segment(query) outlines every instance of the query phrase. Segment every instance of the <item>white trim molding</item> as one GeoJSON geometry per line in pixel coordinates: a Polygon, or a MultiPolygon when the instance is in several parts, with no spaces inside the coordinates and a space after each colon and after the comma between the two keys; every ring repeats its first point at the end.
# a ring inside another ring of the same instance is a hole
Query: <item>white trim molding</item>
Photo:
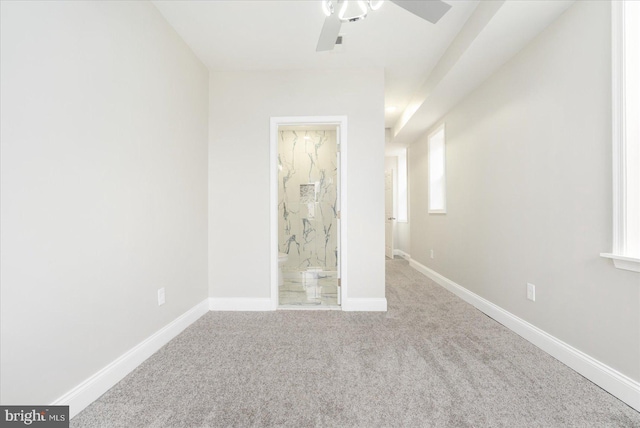
{"type": "Polygon", "coordinates": [[[640,412],[640,383],[632,379],[599,361],[511,313],[414,260],[410,260],[410,265],[415,269],[446,289],[455,294],[481,311],[560,361],[624,402],[640,412]]]}
{"type": "Polygon", "coordinates": [[[613,191],[613,254],[622,254],[624,250],[625,224],[625,169],[625,141],[624,76],[624,2],[612,1],[611,5],[612,19],[612,162],[613,175],[612,177],[613,191]]]}
{"type": "Polygon", "coordinates": [[[207,299],[200,303],[131,349],[111,363],[62,396],[50,405],[68,405],[71,419],[110,389],[161,348],[209,311],[209,303],[207,299]]]}
{"type": "Polygon", "coordinates": [[[637,253],[639,244],[636,240],[640,238],[634,234],[633,230],[637,231],[639,214],[637,204],[628,201],[629,194],[635,195],[638,190],[638,184],[634,178],[634,171],[629,171],[639,167],[632,160],[628,159],[629,153],[633,153],[631,145],[635,146],[639,142],[627,138],[629,132],[628,128],[635,125],[635,113],[632,108],[634,104],[629,98],[635,96],[635,91],[628,86],[628,79],[637,78],[635,73],[627,74],[628,61],[638,61],[630,58],[628,54],[631,50],[635,49],[631,43],[634,36],[629,34],[626,22],[626,15],[630,13],[627,2],[621,1],[611,1],[612,55],[612,169],[612,197],[613,201],[612,222],[612,251],[599,254],[603,257],[612,259],[615,267],[640,273],[640,260],[637,253]]]}
{"type": "Polygon", "coordinates": [[[386,298],[349,298],[343,300],[342,305],[342,311],[359,311],[382,312],[387,312],[387,302],[386,298]]]}
{"type": "Polygon", "coordinates": [[[612,259],[615,267],[619,269],[627,270],[635,272],[640,272],[640,259],[631,257],[627,257],[609,253],[601,253],[600,256],[606,258],[612,259]]]}
{"type": "Polygon", "coordinates": [[[209,310],[214,311],[273,311],[274,307],[273,300],[270,298],[209,298],[209,310]]]}

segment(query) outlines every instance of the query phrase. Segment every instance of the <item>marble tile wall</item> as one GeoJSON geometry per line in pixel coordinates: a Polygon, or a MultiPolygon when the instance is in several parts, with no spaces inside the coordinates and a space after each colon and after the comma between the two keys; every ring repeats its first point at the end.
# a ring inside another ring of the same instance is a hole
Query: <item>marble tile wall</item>
{"type": "Polygon", "coordinates": [[[336,131],[280,131],[278,144],[279,192],[279,252],[289,254],[287,263],[283,267],[283,271],[301,271],[318,269],[325,271],[337,271],[337,158],[336,131]]]}

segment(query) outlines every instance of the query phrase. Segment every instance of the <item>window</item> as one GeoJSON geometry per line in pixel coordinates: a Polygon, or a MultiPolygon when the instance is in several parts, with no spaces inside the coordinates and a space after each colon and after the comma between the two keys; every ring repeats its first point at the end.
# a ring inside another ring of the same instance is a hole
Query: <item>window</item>
{"type": "Polygon", "coordinates": [[[397,203],[398,201],[397,218],[397,222],[408,222],[408,197],[407,174],[407,152],[405,148],[398,156],[398,165],[397,169],[398,179],[397,181],[398,185],[398,192],[397,203]]]}
{"type": "Polygon", "coordinates": [[[640,272],[640,122],[638,118],[640,114],[640,2],[632,1],[613,1],[612,6],[612,92],[613,166],[613,248],[611,253],[602,253],[603,257],[612,258],[617,268],[640,272]]]}
{"type": "Polygon", "coordinates": [[[446,213],[446,190],[445,153],[445,130],[443,124],[436,129],[428,138],[428,162],[429,168],[428,181],[429,179],[428,188],[429,193],[428,198],[428,213],[446,213]]]}

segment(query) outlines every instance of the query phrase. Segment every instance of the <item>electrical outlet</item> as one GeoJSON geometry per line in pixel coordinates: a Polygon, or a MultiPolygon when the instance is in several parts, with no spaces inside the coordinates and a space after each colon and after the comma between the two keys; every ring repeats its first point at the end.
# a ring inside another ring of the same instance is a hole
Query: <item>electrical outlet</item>
{"type": "Polygon", "coordinates": [[[434,251],[432,248],[430,251],[430,258],[433,259],[434,259],[434,251]]]}
{"type": "Polygon", "coordinates": [[[158,302],[159,307],[165,303],[165,288],[162,288],[157,291],[158,302]]]}
{"type": "Polygon", "coordinates": [[[535,302],[535,285],[533,284],[527,283],[527,299],[528,299],[535,302]]]}

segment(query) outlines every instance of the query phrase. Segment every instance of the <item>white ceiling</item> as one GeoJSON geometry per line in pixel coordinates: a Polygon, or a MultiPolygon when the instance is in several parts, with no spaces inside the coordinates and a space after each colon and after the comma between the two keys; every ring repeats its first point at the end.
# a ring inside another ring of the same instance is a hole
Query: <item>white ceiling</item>
{"type": "Polygon", "coordinates": [[[386,111],[385,126],[391,129],[385,149],[387,156],[394,156],[425,132],[454,105],[523,48],[538,34],[566,10],[576,0],[446,0],[453,8],[435,25],[423,20],[387,0],[379,11],[370,11],[366,20],[341,25],[345,45],[333,51],[317,53],[315,49],[324,20],[320,0],[257,0],[152,0],[162,14],[211,71],[226,71],[384,68],[385,72],[385,106],[396,106],[395,112],[386,111]]]}
{"type": "Polygon", "coordinates": [[[416,91],[409,105],[395,125],[391,141],[386,144],[385,151],[388,156],[394,156],[421,136],[462,99],[525,47],[541,32],[573,4],[575,0],[557,0],[551,1],[529,0],[513,0],[498,2],[482,1],[441,59],[439,63],[420,89],[416,91]]]}
{"type": "Polygon", "coordinates": [[[436,25],[429,23],[388,1],[377,11],[371,11],[365,21],[343,24],[341,32],[344,36],[344,46],[338,51],[317,53],[315,49],[324,19],[320,0],[258,1],[174,1],[156,0],[152,2],[209,69],[213,71],[368,68],[385,68],[385,105],[398,107],[396,112],[386,112],[385,127],[392,127],[415,93],[424,82],[435,65],[476,7],[478,0],[460,0],[448,1],[453,7],[436,25]]]}

